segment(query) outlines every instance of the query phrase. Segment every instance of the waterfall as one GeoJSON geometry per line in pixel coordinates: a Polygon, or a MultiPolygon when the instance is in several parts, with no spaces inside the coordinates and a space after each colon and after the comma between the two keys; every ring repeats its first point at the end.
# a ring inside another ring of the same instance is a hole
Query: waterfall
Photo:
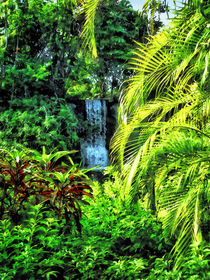
{"type": "Polygon", "coordinates": [[[106,116],[107,112],[106,105],[106,100],[85,100],[85,104],[86,114],[89,125],[88,133],[86,141],[81,146],[81,153],[83,165],[88,168],[94,167],[100,165],[100,168],[105,168],[108,164],[108,152],[106,148],[106,116]]]}

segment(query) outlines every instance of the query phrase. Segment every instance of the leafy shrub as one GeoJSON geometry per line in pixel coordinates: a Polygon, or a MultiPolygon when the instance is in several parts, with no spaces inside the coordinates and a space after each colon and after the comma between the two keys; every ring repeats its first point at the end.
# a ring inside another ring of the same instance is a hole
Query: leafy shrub
{"type": "Polygon", "coordinates": [[[13,151],[1,150],[0,167],[1,182],[0,187],[0,218],[5,217],[9,217],[16,223],[20,222],[19,211],[25,207],[25,204],[31,196],[35,198],[37,202],[41,202],[45,204],[48,202],[50,207],[53,212],[58,213],[61,218],[65,218],[66,222],[69,222],[71,217],[74,216],[78,230],[81,231],[80,226],[81,210],[79,205],[79,201],[82,201],[82,196],[85,195],[92,198],[91,189],[89,185],[90,181],[86,175],[85,177],[85,171],[79,171],[76,165],[69,166],[65,164],[58,165],[58,161],[65,156],[72,152],[63,151],[46,154],[44,147],[42,155],[35,151],[30,150],[22,151],[13,151]],[[40,198],[44,196],[44,200],[40,198]]]}
{"type": "Polygon", "coordinates": [[[149,211],[142,209],[140,206],[133,211],[127,210],[120,204],[118,199],[120,187],[122,183],[116,171],[110,170],[111,174],[109,179],[109,173],[105,182],[101,185],[96,181],[92,184],[94,200],[90,202],[88,209],[82,205],[86,218],[80,220],[83,227],[83,231],[82,240],[74,240],[72,244],[74,252],[81,252],[73,255],[80,274],[77,278],[82,280],[93,279],[143,279],[141,275],[147,275],[148,271],[149,261],[148,263],[149,256],[163,256],[167,249],[161,228],[161,224],[159,224],[149,211]]]}
{"type": "Polygon", "coordinates": [[[64,99],[56,98],[51,98],[49,103],[48,97],[40,96],[34,96],[30,98],[23,98],[19,99],[17,98],[10,102],[10,108],[3,111],[0,116],[0,125],[1,131],[0,133],[1,147],[5,148],[12,147],[26,147],[41,150],[41,146],[45,146],[48,151],[52,149],[53,146],[63,150],[70,150],[77,145],[79,139],[77,134],[78,126],[78,121],[71,107],[66,103],[64,99]]]}
{"type": "Polygon", "coordinates": [[[21,54],[16,58],[16,63],[14,64],[6,65],[6,69],[4,75],[1,76],[2,80],[0,87],[1,91],[5,91],[13,93],[16,93],[16,96],[25,93],[26,96],[29,92],[33,92],[37,94],[45,87],[47,81],[50,74],[48,70],[51,63],[44,63],[40,61],[36,58],[29,58],[21,54]],[[18,91],[18,95],[16,92],[18,91]]]}
{"type": "Polygon", "coordinates": [[[68,248],[66,243],[62,242],[62,235],[59,234],[61,225],[63,224],[54,218],[49,217],[49,212],[44,209],[41,205],[37,205],[28,209],[28,215],[27,226],[20,225],[18,226],[13,226],[9,220],[0,221],[0,257],[1,255],[0,275],[1,279],[7,280],[12,279],[63,279],[62,274],[64,273],[65,263],[67,256],[66,252],[68,248]]]}
{"type": "MultiPolygon", "coordinates": [[[[74,223],[66,224],[65,219],[58,219],[48,205],[40,204],[33,206],[30,199],[20,211],[22,215],[22,224],[14,226],[9,219],[0,220],[0,276],[1,280],[24,279],[32,280],[39,279],[55,279],[88,280],[92,279],[111,280],[150,280],[156,279],[161,280],[208,279],[208,258],[209,252],[205,245],[200,249],[199,254],[192,250],[191,254],[184,259],[180,271],[171,271],[171,261],[168,257],[169,249],[165,242],[165,238],[157,219],[148,211],[139,207],[132,211],[119,204],[118,196],[120,187],[122,183],[118,173],[110,167],[104,183],[100,185],[96,180],[92,184],[94,200],[90,199],[88,208],[85,203],[81,205],[82,214],[81,223],[83,227],[82,235],[78,234],[74,223]]],[[[54,169],[62,156],[62,152],[40,155],[36,154],[38,166],[38,158],[40,163],[40,170],[44,170],[45,174],[54,169]]],[[[65,166],[57,165],[57,171],[65,166]]],[[[78,170],[75,177],[80,175],[78,170]]]]}
{"type": "Polygon", "coordinates": [[[33,190],[30,185],[31,183],[30,171],[31,167],[29,163],[29,157],[30,151],[23,151],[19,152],[17,151],[11,152],[4,150],[0,150],[1,154],[0,163],[0,174],[1,178],[0,189],[0,220],[6,212],[11,217],[13,221],[18,221],[18,214],[19,210],[23,207],[23,202],[32,194],[33,190]]]}
{"type": "Polygon", "coordinates": [[[209,257],[210,251],[206,243],[203,243],[200,247],[199,252],[192,247],[192,250],[182,259],[182,263],[179,270],[171,270],[172,265],[172,261],[165,256],[161,258],[156,258],[150,267],[150,272],[149,276],[144,279],[147,280],[151,280],[155,279],[162,280],[202,280],[209,279],[210,274],[209,271],[209,257]]]}
{"type": "MultiPolygon", "coordinates": [[[[72,97],[77,97],[75,98],[84,100],[87,98],[101,98],[99,97],[103,95],[102,94],[100,87],[100,83],[99,79],[96,74],[99,70],[99,66],[98,63],[86,54],[86,56],[84,56],[80,53],[75,55],[75,57],[73,65],[74,66],[70,65],[68,66],[71,67],[71,71],[66,79],[65,84],[66,93],[72,97]]],[[[73,62],[69,61],[67,62],[70,64],[73,62]]]]}
{"type": "MultiPolygon", "coordinates": [[[[81,210],[84,214],[80,221],[83,227],[82,236],[73,233],[74,226],[71,221],[66,224],[65,219],[56,219],[54,216],[56,212],[52,211],[52,207],[59,212],[59,205],[65,205],[62,210],[65,218],[66,199],[62,200],[57,195],[60,190],[55,183],[64,183],[64,190],[68,182],[65,177],[58,180],[51,174],[62,174],[58,170],[65,169],[66,165],[57,165],[57,171],[53,159],[58,162],[65,152],[47,154],[43,151],[42,157],[36,152],[31,164],[37,171],[32,178],[31,187],[34,183],[38,187],[45,185],[39,192],[44,194],[45,201],[50,201],[51,205],[44,203],[32,207],[32,200],[34,196],[30,196],[19,211],[22,216],[22,224],[13,226],[8,219],[1,221],[0,230],[0,237],[2,245],[0,251],[2,262],[0,273],[2,279],[83,279],[138,279],[147,268],[148,264],[147,257],[149,252],[154,255],[158,251],[162,256],[164,241],[160,226],[155,220],[150,213],[140,208],[132,213],[118,206],[117,200],[109,190],[113,189],[116,196],[121,183],[117,178],[117,173],[112,174],[112,180],[107,180],[102,186],[95,181],[92,185],[96,196],[94,200],[90,200],[88,206],[81,204],[81,210]],[[55,202],[60,199],[58,206],[55,202]],[[52,165],[52,172],[49,170],[52,165]],[[149,239],[151,244],[147,244],[149,239]]],[[[73,177],[68,177],[73,187],[73,192],[77,190],[74,186],[78,184],[81,172],[73,172],[73,177]]],[[[78,212],[70,202],[71,211],[78,212]]],[[[80,194],[86,194],[82,187],[80,194]]],[[[73,193],[69,192],[66,198],[73,193]]],[[[75,193],[77,199],[79,193],[75,193]]]]}

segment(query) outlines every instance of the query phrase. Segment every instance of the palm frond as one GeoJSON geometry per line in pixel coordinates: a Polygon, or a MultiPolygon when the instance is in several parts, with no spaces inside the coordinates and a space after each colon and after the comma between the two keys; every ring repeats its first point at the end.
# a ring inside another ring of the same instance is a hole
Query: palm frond
{"type": "Polygon", "coordinates": [[[85,47],[89,46],[90,50],[91,50],[94,57],[97,57],[97,50],[95,38],[95,18],[96,12],[100,2],[100,0],[80,0],[81,5],[80,10],[80,15],[84,15],[85,19],[85,21],[82,33],[81,34],[82,39],[83,37],[84,43],[83,42],[84,47],[85,47]]]}
{"type": "MultiPolygon", "coordinates": [[[[135,73],[133,77],[127,81],[127,86],[122,93],[118,120],[119,126],[111,142],[111,153],[114,162],[118,162],[125,182],[122,192],[127,205],[135,201],[135,197],[146,195],[152,207],[156,206],[159,215],[167,232],[175,237],[177,241],[172,252],[176,265],[179,266],[182,256],[188,249],[191,242],[199,243],[201,239],[201,226],[202,221],[200,214],[209,190],[207,186],[209,163],[209,95],[206,90],[208,82],[209,32],[207,20],[201,11],[202,7],[196,0],[192,0],[183,5],[177,16],[168,28],[163,30],[154,36],[149,37],[147,45],[137,43],[137,47],[133,54],[134,56],[130,64],[135,73]]],[[[147,1],[148,5],[152,1],[147,1]]]]}
{"type": "Polygon", "coordinates": [[[172,251],[175,258],[176,266],[179,266],[183,254],[189,249],[189,245],[193,242],[198,245],[202,240],[201,227],[202,220],[201,219],[201,210],[204,206],[204,200],[208,198],[205,196],[206,181],[209,177],[210,158],[208,157],[209,153],[209,140],[207,136],[198,137],[195,132],[187,134],[182,132],[172,134],[170,140],[170,141],[166,139],[165,143],[160,147],[160,151],[156,150],[156,156],[155,161],[158,168],[156,174],[156,192],[158,193],[157,202],[159,215],[163,223],[163,225],[169,234],[177,236],[177,240],[172,251]],[[166,159],[168,164],[163,165],[159,164],[166,159]]]}

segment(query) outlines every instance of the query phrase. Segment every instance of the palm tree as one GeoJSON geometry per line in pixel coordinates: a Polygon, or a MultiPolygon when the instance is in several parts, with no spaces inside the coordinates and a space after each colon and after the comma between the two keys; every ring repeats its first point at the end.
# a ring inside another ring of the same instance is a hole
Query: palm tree
{"type": "Polygon", "coordinates": [[[134,76],[127,82],[127,86],[121,96],[121,104],[119,112],[119,126],[112,140],[111,146],[113,161],[119,165],[125,182],[123,190],[124,202],[127,207],[137,199],[139,195],[147,194],[147,199],[150,203],[150,207],[157,212],[165,227],[171,235],[176,234],[177,241],[173,249],[173,254],[176,260],[175,265],[179,266],[182,257],[192,241],[198,245],[202,239],[201,229],[202,217],[208,197],[209,190],[207,185],[209,161],[208,156],[209,132],[208,127],[209,101],[208,90],[209,32],[207,19],[208,15],[208,8],[204,1],[188,1],[173,20],[169,26],[148,39],[148,45],[138,44],[130,67],[136,71],[134,76]]]}
{"type": "MultiPolygon", "coordinates": [[[[111,151],[113,162],[118,164],[125,182],[122,192],[122,197],[127,208],[145,194],[152,209],[157,212],[166,230],[172,235],[176,235],[177,241],[172,251],[175,261],[175,267],[179,265],[184,254],[192,242],[198,246],[202,240],[202,232],[201,227],[204,212],[209,199],[208,174],[209,161],[208,156],[209,132],[208,124],[209,106],[208,86],[209,36],[208,22],[209,10],[206,0],[183,0],[183,7],[179,10],[169,26],[148,39],[147,45],[138,44],[131,63],[131,68],[135,71],[135,75],[127,81],[127,86],[123,90],[120,101],[119,118],[119,126],[111,142],[111,151]]],[[[86,20],[83,34],[94,55],[97,56],[94,38],[94,19],[99,0],[83,1],[82,10],[85,14],[86,20]]],[[[159,1],[147,0],[143,8],[152,7],[151,16],[159,1]]]]}
{"type": "MultiPolygon", "coordinates": [[[[146,188],[149,177],[148,174],[153,176],[153,181],[155,193],[155,199],[158,215],[162,222],[165,229],[169,236],[175,236],[177,240],[171,254],[175,259],[175,268],[181,264],[182,257],[186,252],[193,240],[194,246],[198,249],[200,244],[203,240],[201,227],[205,220],[205,214],[208,213],[209,193],[208,185],[209,173],[209,138],[204,134],[182,128],[169,133],[157,146],[153,148],[147,158],[144,158],[144,165],[142,162],[142,169],[139,175],[139,182],[143,182],[146,188]]],[[[204,234],[207,234],[204,229],[204,234]]]]}

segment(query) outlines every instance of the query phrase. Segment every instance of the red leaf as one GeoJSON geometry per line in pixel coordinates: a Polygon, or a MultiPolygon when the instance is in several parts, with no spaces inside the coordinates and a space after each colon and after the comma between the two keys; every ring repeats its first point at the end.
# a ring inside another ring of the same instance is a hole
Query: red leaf
{"type": "Polygon", "coordinates": [[[20,175],[23,175],[24,174],[24,170],[22,169],[20,170],[19,171],[20,175]]]}
{"type": "Polygon", "coordinates": [[[40,195],[44,195],[54,193],[54,191],[44,191],[40,193],[40,195]]]}
{"type": "Polygon", "coordinates": [[[76,208],[74,203],[72,199],[71,201],[71,205],[75,211],[78,211],[77,208],[76,208]]]}
{"type": "Polygon", "coordinates": [[[88,190],[93,191],[91,187],[84,185],[75,185],[77,186],[72,186],[72,190],[73,189],[75,188],[80,190],[81,189],[90,189],[88,190]]]}
{"type": "Polygon", "coordinates": [[[68,188],[70,187],[71,188],[69,185],[67,185],[63,188],[63,192],[64,191],[68,188]]]}
{"type": "Polygon", "coordinates": [[[66,193],[73,193],[79,195],[79,191],[77,190],[70,190],[66,193]]]}
{"type": "Polygon", "coordinates": [[[56,171],[65,173],[66,171],[67,170],[59,167],[58,167],[54,169],[56,169],[56,171]]]}
{"type": "Polygon", "coordinates": [[[91,198],[93,198],[93,195],[85,191],[80,191],[81,194],[89,196],[91,198]]]}

